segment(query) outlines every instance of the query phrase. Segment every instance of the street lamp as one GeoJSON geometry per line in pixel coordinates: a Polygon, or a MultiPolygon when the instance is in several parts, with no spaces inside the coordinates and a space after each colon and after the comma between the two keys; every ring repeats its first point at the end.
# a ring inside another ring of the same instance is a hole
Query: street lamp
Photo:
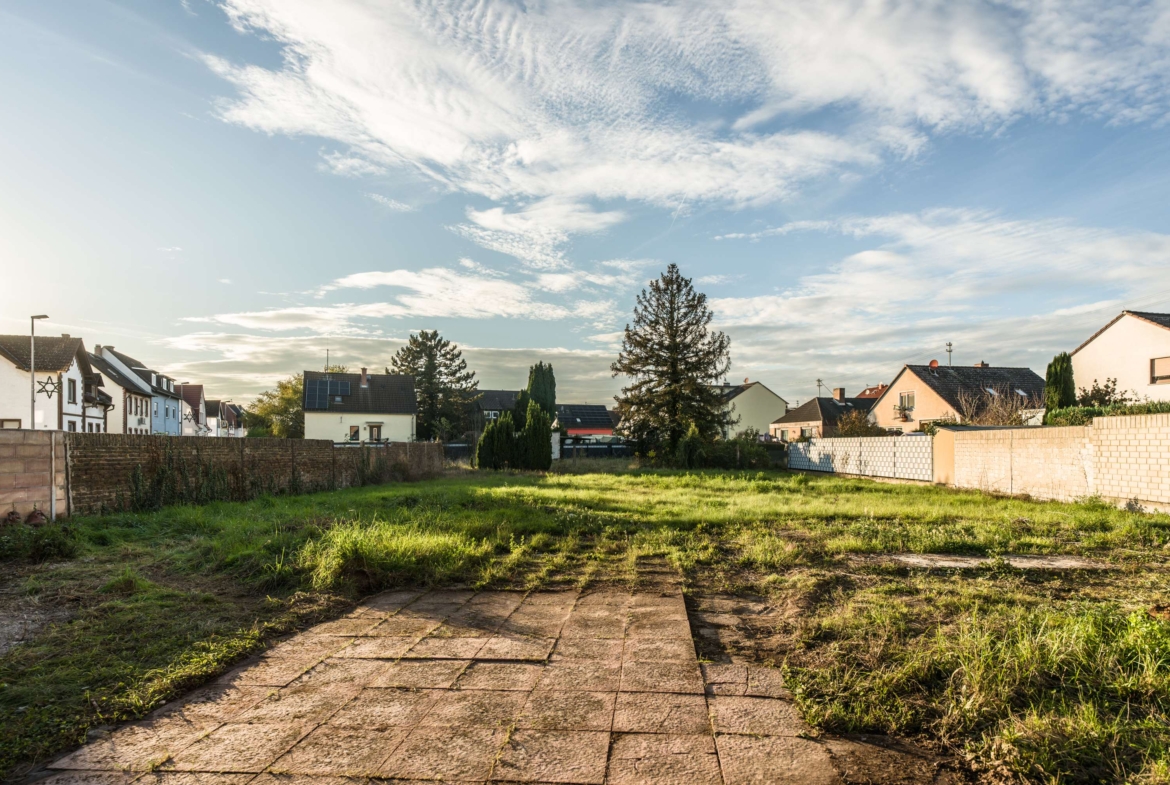
{"type": "Polygon", "coordinates": [[[30,429],[35,429],[35,320],[48,319],[48,315],[35,315],[30,317],[30,429]]]}

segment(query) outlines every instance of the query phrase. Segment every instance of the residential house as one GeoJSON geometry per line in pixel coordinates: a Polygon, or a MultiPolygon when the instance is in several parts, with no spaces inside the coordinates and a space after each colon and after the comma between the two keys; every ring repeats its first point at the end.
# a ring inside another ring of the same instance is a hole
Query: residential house
{"type": "Polygon", "coordinates": [[[1139,399],[1170,401],[1170,314],[1132,311],[1124,311],[1071,352],[1074,382],[1078,389],[1091,388],[1094,380],[1105,383],[1107,379],[1117,379],[1117,390],[1136,393],[1139,399]]]}
{"type": "Polygon", "coordinates": [[[86,432],[105,432],[104,408],[109,398],[99,395],[102,378],[92,367],[82,339],[65,334],[59,337],[37,336],[35,340],[35,406],[30,424],[30,338],[26,335],[0,335],[0,428],[28,428],[86,432]]]}
{"type": "Polygon", "coordinates": [[[870,419],[881,427],[896,433],[918,431],[924,425],[940,420],[961,420],[965,399],[972,402],[989,395],[1016,395],[1026,404],[1042,405],[1045,380],[1029,368],[992,367],[982,361],[974,366],[940,366],[936,360],[928,365],[905,365],[881,396],[874,400],[870,419]]]}
{"type": "Polygon", "coordinates": [[[205,436],[209,434],[206,417],[206,402],[203,385],[197,384],[177,384],[176,389],[180,397],[181,436],[205,436]]]}
{"type": "Polygon", "coordinates": [[[503,390],[479,390],[479,397],[472,405],[472,426],[475,431],[482,432],[487,424],[496,420],[506,411],[513,411],[519,395],[519,391],[503,390]]]}
{"type": "Polygon", "coordinates": [[[337,442],[354,442],[414,441],[416,432],[417,402],[413,376],[389,374],[370,374],[363,367],[360,374],[310,371],[304,371],[304,405],[305,439],[327,439],[337,442]]]}
{"type": "Polygon", "coordinates": [[[880,397],[890,385],[884,384],[879,384],[864,388],[856,397],[866,399],[871,398],[875,399],[880,397]]]}
{"type": "Polygon", "coordinates": [[[557,404],[554,429],[559,429],[563,437],[568,437],[578,441],[609,441],[614,435],[614,422],[609,411],[603,404],[557,404]]]}
{"type": "Polygon", "coordinates": [[[224,435],[221,431],[221,401],[208,399],[205,403],[206,424],[207,428],[207,435],[213,437],[224,435]]]}
{"type": "Polygon", "coordinates": [[[841,417],[851,412],[858,411],[869,413],[877,399],[860,397],[846,398],[845,388],[834,388],[832,397],[816,397],[793,409],[770,424],[769,433],[775,439],[785,442],[792,442],[804,438],[825,438],[837,435],[837,424],[841,417]]]}
{"type": "Polygon", "coordinates": [[[152,399],[148,387],[144,386],[141,379],[133,374],[127,374],[98,354],[92,352],[89,356],[91,366],[102,375],[106,394],[110,397],[109,409],[105,419],[105,431],[113,433],[134,434],[144,435],[153,433],[151,422],[151,409],[152,399]]]}
{"type": "Polygon", "coordinates": [[[138,380],[143,391],[151,396],[150,413],[151,432],[156,434],[181,435],[181,401],[173,379],[147,367],[144,363],[108,345],[97,345],[93,351],[132,381],[138,380]]]}
{"type": "Polygon", "coordinates": [[[746,377],[741,385],[732,385],[726,382],[718,388],[722,394],[725,408],[729,413],[733,424],[724,430],[724,437],[742,432],[750,428],[762,434],[768,434],[771,423],[785,415],[788,410],[787,402],[760,382],[752,382],[746,377]]]}
{"type": "Polygon", "coordinates": [[[220,407],[221,421],[221,435],[229,437],[243,437],[247,435],[247,430],[244,424],[244,408],[236,404],[228,402],[223,402],[220,407]]]}

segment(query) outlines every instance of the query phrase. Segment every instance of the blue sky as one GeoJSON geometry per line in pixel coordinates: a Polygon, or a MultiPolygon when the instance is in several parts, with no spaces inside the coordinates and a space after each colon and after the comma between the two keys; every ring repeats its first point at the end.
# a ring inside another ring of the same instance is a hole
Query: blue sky
{"type": "Polygon", "coordinates": [[[27,313],[50,313],[49,329],[112,345],[225,397],[244,400],[291,372],[322,365],[326,349],[342,362],[381,369],[411,330],[436,329],[461,345],[485,388],[518,387],[538,358],[555,364],[561,400],[606,402],[621,384],[607,372],[639,288],[672,261],[711,298],[718,325],[732,336],[733,379],[760,379],[793,403],[816,393],[816,379],[851,390],[892,378],[903,363],[945,358],[944,342],[954,342],[954,362],[1043,367],[1055,352],[1071,349],[1123,308],[1170,311],[1170,3],[1012,2],[883,3],[750,0],[658,3],[341,0],[154,0],[61,4],[11,0],[0,7],[0,283],[5,293],[0,331],[24,332],[27,313]]]}

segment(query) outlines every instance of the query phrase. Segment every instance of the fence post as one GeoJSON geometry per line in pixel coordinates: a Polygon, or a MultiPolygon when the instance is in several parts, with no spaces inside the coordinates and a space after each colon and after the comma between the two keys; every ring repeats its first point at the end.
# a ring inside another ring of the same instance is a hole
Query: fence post
{"type": "Polygon", "coordinates": [[[55,450],[55,431],[50,431],[50,468],[49,479],[50,501],[50,520],[56,522],[56,473],[55,450]]]}

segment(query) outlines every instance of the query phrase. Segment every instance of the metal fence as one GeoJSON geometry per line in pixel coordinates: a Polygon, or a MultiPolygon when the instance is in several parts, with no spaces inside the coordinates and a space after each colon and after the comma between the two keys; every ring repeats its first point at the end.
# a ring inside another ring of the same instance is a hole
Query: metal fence
{"type": "Polygon", "coordinates": [[[560,459],[585,458],[610,458],[629,457],[633,455],[632,449],[626,443],[599,443],[583,442],[577,443],[567,440],[562,442],[560,452],[560,459]]]}
{"type": "Polygon", "coordinates": [[[790,469],[818,471],[913,480],[933,481],[933,439],[927,435],[903,435],[892,437],[869,437],[813,439],[807,442],[794,443],[789,446],[788,465],[790,469]]]}

